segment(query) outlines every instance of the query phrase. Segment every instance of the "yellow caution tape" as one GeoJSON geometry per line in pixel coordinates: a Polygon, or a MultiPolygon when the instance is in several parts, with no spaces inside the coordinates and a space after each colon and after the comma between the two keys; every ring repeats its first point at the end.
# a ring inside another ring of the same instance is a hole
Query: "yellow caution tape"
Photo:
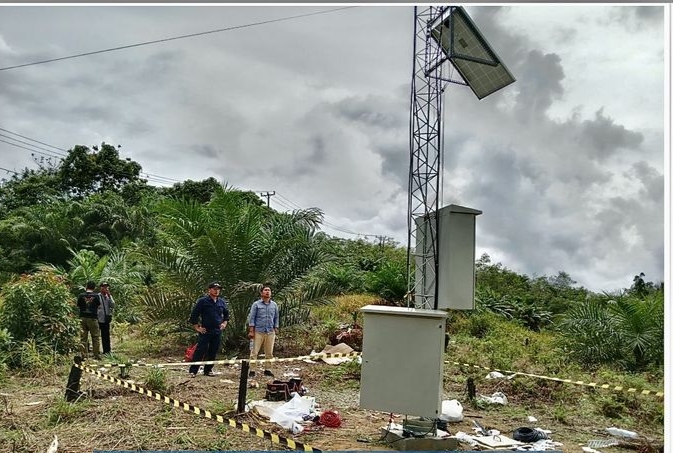
{"type": "Polygon", "coordinates": [[[502,370],[471,364],[450,361],[446,361],[443,363],[467,367],[476,368],[492,371],[496,371],[505,374],[510,374],[527,376],[542,379],[565,383],[585,386],[604,389],[612,389],[615,391],[625,391],[629,393],[644,395],[649,395],[661,398],[664,398],[664,392],[651,390],[641,390],[634,388],[626,388],[622,386],[606,384],[600,384],[593,382],[575,381],[568,379],[564,379],[534,374],[506,370],[502,370]]]}
{"type": "Polygon", "coordinates": [[[165,396],[124,380],[116,378],[92,369],[74,362],[73,366],[93,375],[129,389],[138,393],[145,395],[149,398],[157,400],[174,407],[180,407],[187,412],[191,412],[202,417],[214,420],[218,422],[270,441],[275,444],[287,447],[294,450],[310,452],[322,452],[322,450],[312,447],[307,444],[301,443],[258,428],[255,428],[247,424],[212,413],[187,403],[182,403],[176,399],[165,396]]]}
{"type": "Polygon", "coordinates": [[[100,366],[109,367],[152,367],[159,368],[177,366],[206,365],[214,365],[241,364],[244,360],[251,364],[268,363],[275,363],[288,362],[326,358],[333,358],[354,357],[362,355],[362,353],[354,351],[349,353],[319,353],[302,356],[287,358],[257,359],[236,359],[209,361],[181,362],[176,362],[153,364],[140,362],[134,363],[104,363],[100,366]]]}

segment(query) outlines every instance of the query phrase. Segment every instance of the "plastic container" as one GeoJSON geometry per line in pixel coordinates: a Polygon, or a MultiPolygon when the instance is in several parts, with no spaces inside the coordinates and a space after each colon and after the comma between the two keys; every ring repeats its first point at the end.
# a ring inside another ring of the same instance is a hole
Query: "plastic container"
{"type": "Polygon", "coordinates": [[[610,427],[605,430],[610,434],[614,436],[629,438],[634,438],[632,439],[638,438],[638,434],[634,432],[614,427],[610,427]]]}

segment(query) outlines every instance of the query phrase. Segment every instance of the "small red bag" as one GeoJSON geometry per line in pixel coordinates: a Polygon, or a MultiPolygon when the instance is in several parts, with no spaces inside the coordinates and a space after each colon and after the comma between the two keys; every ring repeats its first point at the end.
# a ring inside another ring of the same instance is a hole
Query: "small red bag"
{"type": "Polygon", "coordinates": [[[184,358],[186,362],[192,362],[194,357],[195,349],[196,351],[197,344],[193,344],[186,349],[185,353],[184,358]]]}

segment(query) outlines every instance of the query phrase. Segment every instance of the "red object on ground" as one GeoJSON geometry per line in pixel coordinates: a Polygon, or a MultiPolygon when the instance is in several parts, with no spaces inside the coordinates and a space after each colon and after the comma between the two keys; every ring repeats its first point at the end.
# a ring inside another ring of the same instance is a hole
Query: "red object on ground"
{"type": "Polygon", "coordinates": [[[341,419],[338,413],[334,411],[329,410],[324,412],[320,415],[319,423],[324,426],[333,428],[337,428],[341,426],[341,419]]]}
{"type": "Polygon", "coordinates": [[[193,358],[197,345],[198,344],[194,344],[189,347],[186,349],[184,358],[186,362],[193,362],[193,358]]]}

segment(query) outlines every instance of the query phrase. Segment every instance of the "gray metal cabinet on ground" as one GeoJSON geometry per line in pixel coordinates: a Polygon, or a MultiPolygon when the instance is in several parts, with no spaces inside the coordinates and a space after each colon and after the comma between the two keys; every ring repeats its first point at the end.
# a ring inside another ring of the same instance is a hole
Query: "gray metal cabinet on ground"
{"type": "Polygon", "coordinates": [[[362,307],[363,319],[363,348],[361,376],[360,407],[384,412],[436,418],[441,412],[441,403],[443,379],[443,367],[444,337],[447,313],[443,311],[372,305],[362,307]]]}

